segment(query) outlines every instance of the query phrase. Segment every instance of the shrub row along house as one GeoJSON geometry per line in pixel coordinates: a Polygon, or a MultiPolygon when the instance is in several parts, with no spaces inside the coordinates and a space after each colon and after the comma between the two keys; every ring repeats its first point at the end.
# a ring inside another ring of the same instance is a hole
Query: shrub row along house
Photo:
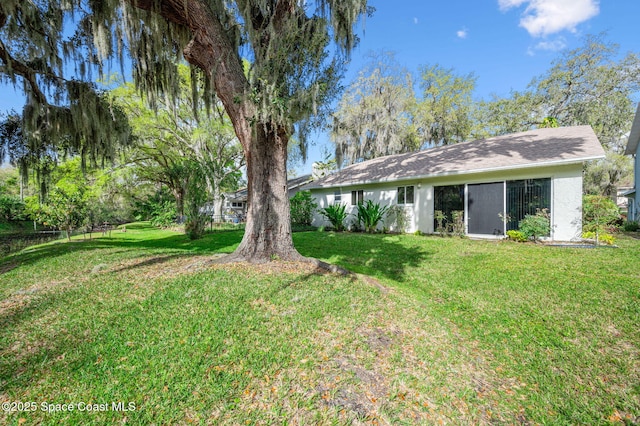
{"type": "MultiPolygon", "coordinates": [[[[385,205],[399,205],[405,210],[407,220],[404,232],[434,233],[438,228],[438,219],[452,222],[455,211],[463,224],[466,235],[482,237],[503,236],[507,230],[517,229],[518,223],[526,214],[535,214],[537,209],[547,209],[550,217],[552,240],[567,241],[580,238],[582,230],[582,188],[583,166],[586,161],[604,158],[604,151],[590,125],[541,129],[430,149],[418,152],[382,157],[355,164],[308,184],[305,188],[310,190],[320,209],[334,204],[347,204],[355,212],[357,203],[368,200],[385,205]]],[[[312,223],[316,226],[329,226],[322,214],[317,213],[312,223]]],[[[385,224],[392,231],[393,226],[385,224]]]]}

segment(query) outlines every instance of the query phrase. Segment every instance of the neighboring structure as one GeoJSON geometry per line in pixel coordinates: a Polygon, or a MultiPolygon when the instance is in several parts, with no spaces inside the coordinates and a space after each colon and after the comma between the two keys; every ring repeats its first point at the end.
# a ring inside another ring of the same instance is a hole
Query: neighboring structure
{"type": "Polygon", "coordinates": [[[633,122],[625,152],[626,155],[632,155],[634,158],[634,187],[624,193],[628,200],[627,209],[628,207],[627,221],[640,221],[640,198],[637,194],[637,191],[640,187],[640,114],[640,104],[638,104],[637,110],[633,122]]]}
{"type": "MultiPolygon", "coordinates": [[[[604,158],[604,150],[590,126],[571,127],[541,129],[425,150],[420,152],[387,156],[355,164],[309,184],[303,189],[310,189],[320,208],[337,203],[350,205],[353,213],[357,203],[368,199],[386,205],[398,205],[404,207],[408,220],[407,232],[421,231],[432,234],[438,226],[434,211],[442,211],[450,222],[454,211],[463,211],[465,231],[469,236],[503,236],[507,230],[517,229],[518,223],[526,214],[535,214],[536,209],[549,209],[552,229],[550,239],[565,241],[581,238],[582,230],[582,174],[584,161],[604,158]]],[[[314,218],[314,226],[329,225],[318,212],[314,218]]]]}
{"type": "MultiPolygon", "coordinates": [[[[246,216],[247,208],[247,189],[243,188],[233,193],[224,194],[223,215],[225,221],[233,221],[238,218],[242,219],[246,216]]],[[[289,197],[291,199],[299,190],[300,192],[302,186],[308,183],[312,180],[312,174],[308,174],[298,177],[289,179],[287,182],[289,197]]]]}

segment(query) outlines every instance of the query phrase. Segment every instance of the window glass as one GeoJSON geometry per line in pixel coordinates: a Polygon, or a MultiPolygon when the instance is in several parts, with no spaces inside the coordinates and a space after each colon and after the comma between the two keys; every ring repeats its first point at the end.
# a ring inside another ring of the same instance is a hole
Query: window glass
{"type": "Polygon", "coordinates": [[[353,205],[362,204],[364,200],[363,194],[363,190],[358,190],[356,191],[352,191],[351,194],[351,205],[353,205]]]}
{"type": "Polygon", "coordinates": [[[434,217],[434,230],[438,230],[441,225],[443,229],[447,229],[448,224],[453,223],[452,211],[464,211],[464,185],[449,185],[447,186],[438,186],[434,187],[434,214],[439,211],[443,213],[443,217],[438,219],[434,217]],[[440,219],[442,223],[438,223],[440,219]]]}
{"type": "Polygon", "coordinates": [[[410,204],[414,203],[414,186],[397,187],[397,204],[410,204]]]}
{"type": "Polygon", "coordinates": [[[341,198],[341,191],[335,191],[334,194],[334,203],[341,203],[342,199],[341,198]]]}
{"type": "Polygon", "coordinates": [[[550,214],[551,202],[551,178],[544,178],[540,179],[531,179],[512,181],[506,181],[507,192],[506,199],[507,212],[509,219],[507,223],[507,230],[513,230],[518,229],[518,224],[527,215],[535,215],[538,209],[548,209],[550,214]]]}
{"type": "Polygon", "coordinates": [[[413,204],[414,202],[414,186],[407,186],[405,192],[405,203],[408,204],[413,204]]]}

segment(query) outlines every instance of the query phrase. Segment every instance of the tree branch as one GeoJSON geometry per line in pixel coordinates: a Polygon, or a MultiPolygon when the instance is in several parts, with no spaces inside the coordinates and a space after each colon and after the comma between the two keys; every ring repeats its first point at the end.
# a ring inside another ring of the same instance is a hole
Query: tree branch
{"type": "MultiPolygon", "coordinates": [[[[255,115],[255,107],[248,98],[249,84],[245,76],[242,64],[235,46],[228,37],[223,25],[202,0],[166,0],[159,2],[159,8],[154,0],[126,0],[134,7],[156,13],[173,23],[188,28],[192,35],[192,39],[183,50],[184,57],[190,63],[200,68],[213,80],[215,91],[232,121],[236,134],[243,144],[249,143],[246,136],[251,134],[251,128],[249,120],[255,115]]],[[[243,147],[248,151],[248,146],[243,147]]]]}
{"type": "Polygon", "coordinates": [[[0,60],[2,60],[11,72],[20,76],[26,80],[31,88],[33,94],[37,101],[43,105],[48,105],[47,98],[38,85],[36,78],[37,72],[23,63],[12,57],[12,56],[0,40],[0,60]]]}

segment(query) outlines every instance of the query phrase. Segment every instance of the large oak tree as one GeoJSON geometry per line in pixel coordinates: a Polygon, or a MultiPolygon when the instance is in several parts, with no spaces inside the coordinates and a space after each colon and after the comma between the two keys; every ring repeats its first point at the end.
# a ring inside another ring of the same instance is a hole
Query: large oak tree
{"type": "MultiPolygon", "coordinates": [[[[10,29],[37,47],[30,57],[18,58],[20,40],[12,37],[13,53],[7,43],[0,44],[0,57],[9,76],[21,76],[38,104],[49,104],[43,85],[53,82],[66,87],[65,79],[58,79],[64,69],[64,57],[71,58],[84,70],[78,51],[88,52],[90,59],[100,67],[108,58],[123,58],[125,50],[130,52],[133,62],[134,83],[153,100],[157,94],[170,97],[178,88],[177,60],[181,57],[204,73],[211,86],[201,97],[206,102],[213,93],[219,98],[230,118],[245,155],[247,168],[249,210],[244,238],[232,258],[237,260],[266,261],[276,257],[282,259],[302,259],[292,244],[286,179],[287,144],[296,127],[303,136],[311,127],[322,108],[335,93],[342,65],[357,40],[353,28],[369,10],[365,0],[235,0],[115,0],[97,1],[67,0],[26,2],[7,0],[0,7],[0,37],[6,36],[10,29]],[[79,28],[75,37],[64,39],[65,23],[76,22],[79,28]],[[250,70],[244,70],[243,58],[251,63],[250,70]],[[94,42],[90,47],[86,42],[90,35],[94,42]],[[65,18],[65,11],[74,13],[65,18]]],[[[66,90],[70,101],[74,91],[66,90]]],[[[86,129],[91,125],[84,122],[80,127],[86,129]]]]}

